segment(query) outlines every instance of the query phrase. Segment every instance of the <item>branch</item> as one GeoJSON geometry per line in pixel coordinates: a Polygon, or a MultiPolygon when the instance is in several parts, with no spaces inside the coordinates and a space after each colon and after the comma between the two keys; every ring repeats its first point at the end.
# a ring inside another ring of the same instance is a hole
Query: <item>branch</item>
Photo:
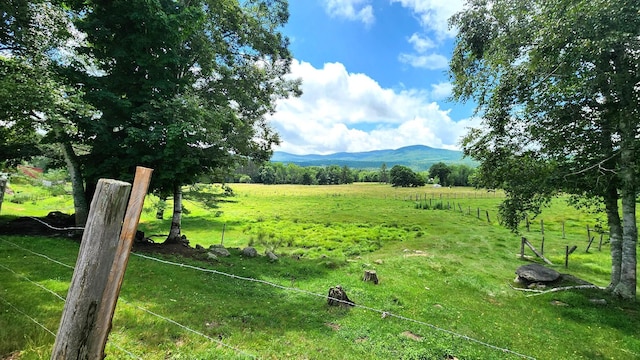
{"type": "Polygon", "coordinates": [[[619,151],[614,152],[611,156],[605,159],[604,159],[597,163],[584,169],[571,173],[565,175],[564,177],[566,178],[573,175],[578,175],[593,169],[597,167],[598,169],[603,171],[604,172],[608,171],[609,172],[616,174],[615,170],[609,169],[604,168],[602,165],[603,163],[612,159],[620,153],[620,149],[619,151]]]}

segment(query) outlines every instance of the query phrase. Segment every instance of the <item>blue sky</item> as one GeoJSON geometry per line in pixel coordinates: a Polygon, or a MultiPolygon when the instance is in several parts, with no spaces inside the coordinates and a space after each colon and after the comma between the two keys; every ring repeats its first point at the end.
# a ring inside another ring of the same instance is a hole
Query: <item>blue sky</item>
{"type": "Polygon", "coordinates": [[[291,76],[303,79],[301,98],[279,100],[270,124],[281,134],[282,143],[276,150],[300,154],[325,154],[345,151],[352,152],[397,148],[417,144],[449,149],[459,149],[459,140],[469,126],[478,126],[480,120],[472,118],[473,105],[448,102],[451,86],[447,70],[456,31],[448,28],[447,19],[453,14],[463,9],[463,0],[289,0],[290,19],[283,32],[290,38],[294,59],[291,76]]]}

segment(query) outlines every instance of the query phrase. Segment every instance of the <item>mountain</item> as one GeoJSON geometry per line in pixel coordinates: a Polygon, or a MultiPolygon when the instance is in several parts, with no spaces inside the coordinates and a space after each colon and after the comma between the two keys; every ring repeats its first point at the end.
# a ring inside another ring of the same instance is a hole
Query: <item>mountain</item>
{"type": "Polygon", "coordinates": [[[463,158],[463,153],[459,151],[439,149],[421,145],[414,145],[392,150],[378,150],[372,151],[351,153],[345,152],[323,155],[312,154],[308,155],[297,155],[279,151],[274,151],[271,162],[292,163],[302,166],[323,166],[336,165],[359,169],[379,169],[384,162],[389,169],[395,165],[403,165],[411,168],[415,171],[422,171],[427,170],[435,163],[442,162],[448,165],[459,164],[463,164],[475,167],[477,164],[471,160],[463,158]]]}

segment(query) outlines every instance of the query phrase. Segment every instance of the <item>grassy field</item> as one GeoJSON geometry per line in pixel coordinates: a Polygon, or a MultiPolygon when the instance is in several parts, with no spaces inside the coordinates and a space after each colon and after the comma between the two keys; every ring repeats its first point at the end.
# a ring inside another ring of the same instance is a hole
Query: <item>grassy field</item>
{"type": "MultiPolygon", "coordinates": [[[[379,184],[357,184],[341,186],[272,186],[233,184],[235,195],[214,203],[205,200],[222,191],[216,186],[201,186],[187,190],[183,231],[193,246],[224,243],[233,256],[213,262],[156,255],[163,263],[134,254],[130,260],[107,349],[108,358],[181,359],[332,359],[516,359],[528,357],[543,359],[640,359],[639,303],[623,303],[593,289],[535,295],[511,289],[515,268],[527,262],[518,258],[521,237],[499,227],[496,207],[503,195],[471,189],[426,188],[398,189],[379,184]],[[323,296],[339,283],[358,306],[347,309],[328,307],[323,296]],[[240,250],[251,243],[262,253],[269,248],[281,257],[272,263],[263,256],[253,259],[240,257],[240,250]],[[381,284],[362,282],[363,270],[376,269],[381,284]],[[415,205],[429,203],[450,210],[422,210],[415,205]],[[606,305],[590,301],[605,298],[606,305]]],[[[63,238],[0,236],[0,358],[39,359],[49,357],[55,339],[45,328],[55,333],[72,273],[79,245],[63,238]]],[[[587,226],[594,227],[598,220],[595,215],[571,209],[560,198],[522,233],[538,248],[542,239],[540,219],[544,220],[545,255],[555,264],[554,268],[602,286],[608,283],[610,263],[606,240],[599,252],[597,240],[587,254],[587,226]],[[565,246],[579,246],[564,269],[565,246]]],[[[71,200],[65,196],[53,196],[44,189],[15,185],[16,194],[5,196],[0,222],[20,215],[43,216],[54,210],[72,212],[71,200]],[[19,203],[11,202],[16,195],[24,198],[19,203]]],[[[162,220],[155,220],[155,197],[148,197],[140,228],[149,236],[168,234],[169,214],[162,220]]]]}

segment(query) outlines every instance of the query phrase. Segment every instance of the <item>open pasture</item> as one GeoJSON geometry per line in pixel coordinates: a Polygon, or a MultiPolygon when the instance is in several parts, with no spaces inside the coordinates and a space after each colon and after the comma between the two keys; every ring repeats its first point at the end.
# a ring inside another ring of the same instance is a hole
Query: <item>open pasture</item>
{"type": "MultiPolygon", "coordinates": [[[[193,246],[224,243],[233,256],[215,262],[140,253],[131,256],[107,349],[108,358],[181,359],[237,359],[254,357],[264,359],[520,359],[626,359],[640,357],[640,319],[638,303],[624,303],[593,290],[550,293],[531,297],[510,287],[516,268],[526,262],[517,257],[521,237],[499,227],[496,207],[503,195],[474,189],[422,188],[399,189],[380,184],[358,184],[339,186],[273,186],[232,184],[236,196],[223,198],[214,205],[205,199],[221,190],[210,185],[185,190],[185,213],[182,230],[193,246]],[[339,283],[358,306],[346,309],[328,307],[323,296],[339,283]],[[271,263],[265,257],[241,258],[239,249],[252,243],[259,251],[274,250],[281,260],[271,263]],[[416,208],[417,201],[441,201],[446,210],[425,210],[416,208]],[[375,269],[381,282],[377,285],[361,281],[364,269],[375,269]],[[605,298],[606,305],[590,301],[605,298]]],[[[48,358],[55,339],[45,328],[55,333],[75,260],[79,244],[60,238],[10,236],[0,234],[0,304],[0,357],[12,354],[20,359],[48,358]]],[[[587,225],[593,228],[597,221],[595,215],[571,209],[560,198],[522,233],[537,247],[542,239],[540,219],[544,220],[545,254],[557,269],[601,286],[608,284],[609,258],[606,236],[600,252],[596,243],[586,254],[587,225]],[[578,250],[570,256],[569,269],[564,269],[565,246],[578,245],[578,250]]],[[[19,215],[43,216],[70,201],[63,197],[45,197],[17,204],[6,196],[0,222],[19,215]]],[[[169,211],[163,220],[155,220],[154,196],[148,198],[140,227],[148,236],[168,233],[169,211]]]]}

